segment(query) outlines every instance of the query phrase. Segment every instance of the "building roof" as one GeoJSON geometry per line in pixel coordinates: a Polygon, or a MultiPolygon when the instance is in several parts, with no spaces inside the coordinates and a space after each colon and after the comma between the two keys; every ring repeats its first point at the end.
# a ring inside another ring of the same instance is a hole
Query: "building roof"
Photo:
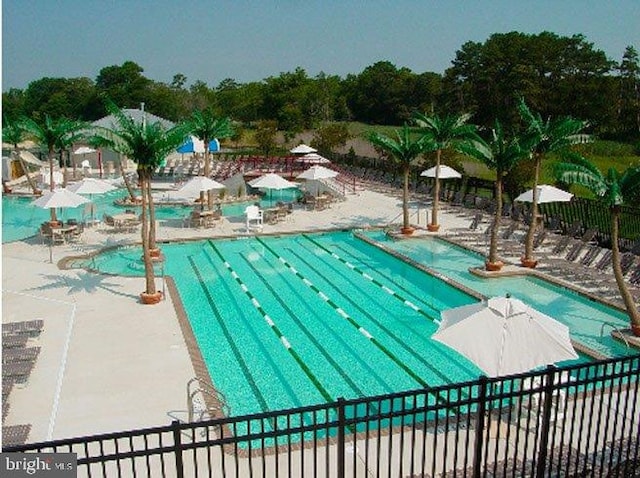
{"type": "MultiPolygon", "coordinates": [[[[153,123],[158,122],[165,128],[170,128],[174,126],[174,123],[170,121],[143,110],[137,109],[122,109],[122,112],[137,122],[142,122],[144,116],[147,122],[153,123]]],[[[117,126],[113,115],[108,115],[92,123],[95,126],[110,128],[117,126]]]]}

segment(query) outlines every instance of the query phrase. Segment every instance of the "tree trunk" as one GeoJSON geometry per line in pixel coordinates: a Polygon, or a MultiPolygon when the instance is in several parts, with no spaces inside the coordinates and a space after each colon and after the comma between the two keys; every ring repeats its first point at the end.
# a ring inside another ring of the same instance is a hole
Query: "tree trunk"
{"type": "Polygon", "coordinates": [[[495,215],[491,231],[488,262],[493,263],[498,262],[497,249],[498,251],[498,231],[499,231],[502,214],[502,185],[501,172],[498,171],[495,185],[496,189],[496,202],[497,200],[495,215]]]}
{"type": "Polygon", "coordinates": [[[64,155],[65,151],[61,149],[60,156],[62,161],[63,169],[63,179],[62,184],[63,188],[66,188],[67,184],[67,171],[68,173],[67,166],[67,161],[65,160],[64,155]]]}
{"type": "Polygon", "coordinates": [[[142,206],[142,223],[141,234],[143,253],[143,259],[145,270],[145,277],[146,285],[145,292],[148,294],[156,294],[156,290],[153,263],[151,259],[149,243],[149,216],[147,211],[150,186],[146,173],[143,173],[141,180],[142,206]]]}
{"type": "Polygon", "coordinates": [[[614,275],[620,293],[628,314],[632,326],[636,328],[640,327],[640,316],[635,301],[626,284],[622,270],[620,260],[620,255],[618,243],[619,231],[619,226],[620,208],[615,205],[612,209],[611,227],[612,255],[612,263],[614,275]]]}
{"type": "Polygon", "coordinates": [[[13,152],[17,157],[23,171],[27,179],[27,181],[34,194],[36,194],[37,190],[37,185],[36,183],[29,173],[27,165],[20,154],[17,150],[13,152]]]}
{"type": "Polygon", "coordinates": [[[537,227],[538,205],[538,193],[537,189],[538,185],[541,163],[541,155],[536,155],[534,174],[533,194],[533,198],[531,210],[531,219],[526,238],[525,247],[524,260],[530,261],[533,260],[533,247],[536,229],[537,227]]]}
{"type": "Polygon", "coordinates": [[[145,176],[147,179],[148,208],[149,214],[149,248],[154,250],[157,248],[156,241],[156,232],[155,209],[155,203],[154,205],[152,194],[150,182],[151,175],[151,171],[145,171],[145,176]]]}
{"type": "Polygon", "coordinates": [[[117,162],[120,172],[120,173],[123,178],[124,183],[127,190],[132,203],[135,203],[135,194],[133,189],[127,177],[120,157],[119,157],[117,162]]]}
{"type": "MultiPolygon", "coordinates": [[[[204,168],[204,176],[209,178],[211,174],[211,164],[209,148],[209,139],[205,138],[204,141],[204,161],[205,159],[204,168]]],[[[209,190],[206,192],[207,198],[207,209],[212,211],[213,207],[213,190],[209,190]]]]}
{"type": "MultiPolygon", "coordinates": [[[[54,172],[53,168],[54,162],[54,155],[53,148],[50,148],[48,152],[49,165],[50,169],[49,176],[50,174],[50,191],[54,191],[55,187],[54,180],[54,172]]],[[[55,208],[50,208],[50,219],[51,223],[57,222],[57,218],[55,208]]]]}
{"type": "Polygon", "coordinates": [[[434,227],[438,225],[438,217],[439,197],[440,191],[439,170],[441,158],[441,149],[438,149],[436,153],[436,169],[434,189],[433,197],[432,212],[431,223],[434,227]]]}
{"type": "Polygon", "coordinates": [[[406,229],[410,227],[409,218],[409,214],[408,201],[409,199],[408,188],[410,169],[410,164],[408,163],[403,166],[403,198],[402,202],[403,212],[403,228],[406,229]]]}

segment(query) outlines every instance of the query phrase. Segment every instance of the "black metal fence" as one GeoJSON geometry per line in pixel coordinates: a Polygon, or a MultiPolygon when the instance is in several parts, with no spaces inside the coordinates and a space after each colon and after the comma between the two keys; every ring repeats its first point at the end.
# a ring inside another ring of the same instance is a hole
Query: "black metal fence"
{"type": "Polygon", "coordinates": [[[559,369],[551,367],[544,371],[387,395],[347,400],[295,409],[192,423],[175,422],[167,426],[17,446],[3,451],[36,452],[75,452],[78,457],[79,476],[272,477],[307,477],[550,476],[602,476],[621,477],[640,476],[640,400],[639,387],[640,355],[559,369]]]}

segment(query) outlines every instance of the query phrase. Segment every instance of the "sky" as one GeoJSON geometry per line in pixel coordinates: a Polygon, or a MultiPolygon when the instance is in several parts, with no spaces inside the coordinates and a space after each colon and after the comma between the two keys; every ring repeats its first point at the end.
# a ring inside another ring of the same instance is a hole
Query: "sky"
{"type": "Polygon", "coordinates": [[[144,77],[169,84],[177,73],[187,76],[187,86],[200,79],[212,88],[228,77],[242,83],[257,81],[302,67],[312,77],[322,72],[343,77],[350,73],[357,74],[377,61],[389,61],[398,67],[406,67],[417,73],[430,72],[443,73],[450,65],[456,53],[466,41],[485,42],[491,34],[515,31],[532,34],[549,31],[565,37],[580,34],[614,61],[620,62],[626,46],[631,45],[640,51],[640,0],[351,0],[75,0],[2,0],[2,92],[12,88],[25,89],[30,82],[45,77],[87,77],[94,80],[103,67],[134,61],[144,69],[144,77]]]}

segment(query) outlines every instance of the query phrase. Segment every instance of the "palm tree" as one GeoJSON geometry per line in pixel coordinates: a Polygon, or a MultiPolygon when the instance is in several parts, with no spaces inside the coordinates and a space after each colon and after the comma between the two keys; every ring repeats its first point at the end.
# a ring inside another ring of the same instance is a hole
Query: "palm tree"
{"type": "Polygon", "coordinates": [[[615,279],[627,311],[634,335],[640,336],[640,316],[634,298],[629,291],[625,281],[620,262],[620,253],[618,244],[621,209],[624,204],[636,204],[640,197],[640,168],[636,167],[627,169],[622,175],[611,167],[606,176],[592,163],[583,157],[575,153],[568,156],[569,161],[557,164],[555,170],[556,177],[561,181],[568,184],[576,184],[586,188],[602,200],[609,209],[611,214],[611,235],[612,265],[615,279]]]}
{"type": "Polygon", "coordinates": [[[183,143],[189,127],[182,123],[167,130],[159,123],[138,122],[124,114],[113,102],[107,102],[107,110],[114,116],[116,123],[114,129],[100,128],[95,128],[95,135],[99,138],[101,143],[107,145],[113,150],[130,158],[137,164],[142,200],[142,221],[141,236],[144,262],[146,287],[141,296],[143,303],[157,303],[161,298],[161,293],[156,290],[152,256],[155,251],[155,213],[150,184],[153,171],[169,153],[176,149],[183,143]]]}
{"type": "Polygon", "coordinates": [[[570,145],[589,140],[589,135],[579,134],[589,123],[569,117],[543,120],[539,113],[531,112],[522,97],[518,104],[518,110],[527,127],[523,142],[530,150],[535,162],[534,173],[533,196],[530,225],[526,236],[525,251],[522,261],[523,265],[534,268],[537,263],[533,258],[533,249],[535,233],[537,227],[538,207],[537,186],[538,188],[541,165],[547,153],[557,151],[570,145]]]}
{"type": "MultiPolygon", "coordinates": [[[[55,189],[54,174],[54,161],[56,150],[60,149],[61,145],[65,144],[66,138],[73,137],[86,128],[85,123],[64,118],[52,119],[49,115],[45,115],[43,123],[41,124],[28,117],[23,117],[19,122],[19,127],[23,129],[27,135],[31,137],[42,149],[46,150],[49,162],[50,188],[51,192],[55,189]]],[[[51,208],[51,223],[57,222],[55,208],[51,208]]]]}
{"type": "Polygon", "coordinates": [[[33,193],[37,195],[38,191],[36,182],[31,176],[27,166],[19,151],[19,144],[24,140],[25,134],[24,130],[21,128],[19,123],[6,120],[2,130],[2,139],[4,143],[12,144],[13,148],[12,155],[17,158],[26,177],[29,185],[33,193]]]}
{"type": "Polygon", "coordinates": [[[481,161],[490,169],[496,171],[495,192],[497,203],[491,230],[489,253],[485,266],[486,270],[499,270],[502,265],[498,258],[498,233],[502,216],[503,200],[502,202],[503,179],[520,161],[529,156],[529,151],[521,146],[517,138],[508,139],[504,134],[502,126],[496,119],[495,125],[491,132],[491,138],[489,144],[484,141],[463,143],[460,148],[462,152],[481,161]]]}
{"type": "Polygon", "coordinates": [[[460,146],[464,143],[471,141],[479,141],[480,139],[477,133],[477,126],[467,123],[471,116],[467,114],[439,116],[434,114],[430,116],[416,112],[414,119],[424,134],[423,138],[425,150],[436,152],[436,171],[431,221],[428,225],[429,230],[434,231],[439,230],[438,215],[440,186],[439,173],[442,151],[450,149],[455,150],[460,150],[460,146]]]}
{"type": "MultiPolygon", "coordinates": [[[[227,138],[231,136],[233,132],[229,118],[216,118],[210,110],[195,111],[188,121],[190,132],[204,142],[204,156],[205,160],[204,169],[204,176],[209,177],[211,173],[210,155],[209,146],[212,140],[218,138],[227,138]]],[[[207,201],[209,210],[213,208],[213,192],[209,190],[207,201]]],[[[204,201],[204,192],[202,192],[200,197],[201,205],[204,201]]]]}
{"type": "Polygon", "coordinates": [[[413,161],[423,152],[423,139],[413,140],[411,134],[409,127],[405,124],[402,130],[397,130],[395,140],[383,134],[375,132],[370,133],[368,137],[369,141],[376,147],[387,153],[400,164],[403,174],[403,195],[402,199],[403,217],[403,221],[402,234],[410,234],[414,231],[409,222],[408,199],[410,169],[413,161]]]}

